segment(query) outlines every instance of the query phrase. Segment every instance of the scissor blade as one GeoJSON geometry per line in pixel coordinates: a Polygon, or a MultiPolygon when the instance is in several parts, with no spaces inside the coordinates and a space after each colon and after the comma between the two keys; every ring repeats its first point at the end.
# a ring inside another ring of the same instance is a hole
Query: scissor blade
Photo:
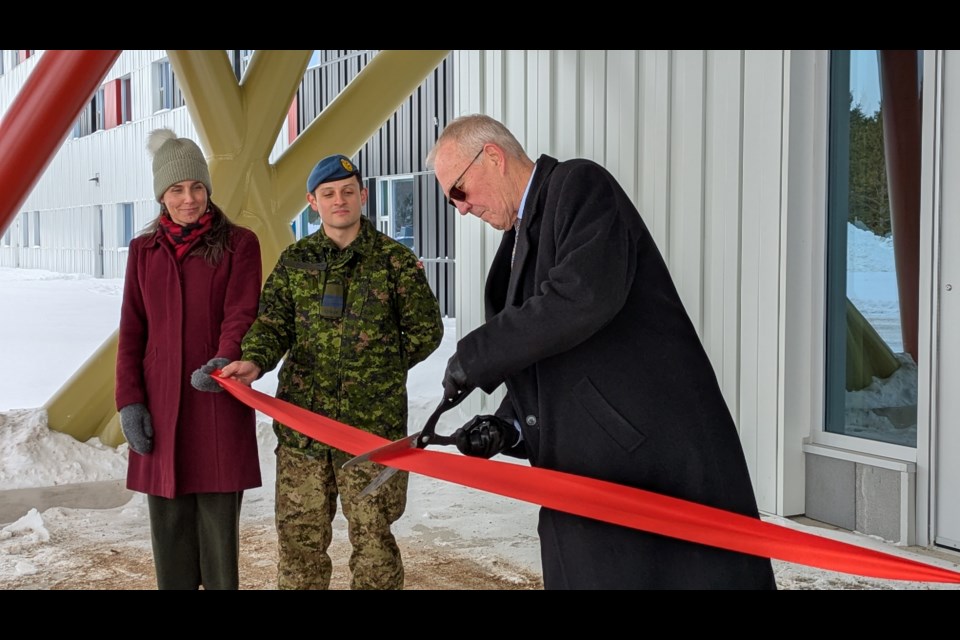
{"type": "Polygon", "coordinates": [[[393,476],[399,469],[395,467],[387,467],[376,476],[358,495],[358,499],[361,499],[372,493],[393,476]]]}
{"type": "Polygon", "coordinates": [[[380,447],[371,450],[350,459],[342,465],[342,469],[348,469],[360,463],[383,454],[400,451],[416,447],[415,441],[420,436],[420,431],[404,438],[389,443],[380,447]]]}
{"type": "MultiPolygon", "coordinates": [[[[422,430],[404,438],[364,453],[349,460],[343,464],[342,468],[347,469],[359,463],[384,454],[401,451],[412,448],[424,448],[429,444],[455,444],[455,439],[447,436],[440,436],[435,434],[435,429],[440,416],[443,412],[457,405],[471,392],[472,388],[464,390],[455,399],[442,398],[438,406],[428,419],[426,424],[422,430]]],[[[370,494],[396,473],[398,469],[394,467],[387,467],[359,493],[358,498],[362,498],[370,494]]]]}

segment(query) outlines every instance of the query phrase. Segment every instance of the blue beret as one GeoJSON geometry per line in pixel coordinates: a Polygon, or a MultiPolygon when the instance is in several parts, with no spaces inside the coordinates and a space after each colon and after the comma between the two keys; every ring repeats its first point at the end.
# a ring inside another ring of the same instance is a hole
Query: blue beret
{"type": "Polygon", "coordinates": [[[308,193],[313,193],[318,186],[326,182],[340,180],[354,175],[359,176],[360,172],[358,168],[350,159],[343,155],[338,154],[327,157],[318,162],[311,172],[307,180],[306,185],[308,193]]]}

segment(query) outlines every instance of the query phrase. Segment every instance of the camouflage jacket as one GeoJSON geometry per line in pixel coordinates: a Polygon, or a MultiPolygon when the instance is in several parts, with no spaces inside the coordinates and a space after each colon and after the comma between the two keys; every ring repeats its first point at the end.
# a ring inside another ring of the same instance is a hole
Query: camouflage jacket
{"type": "MultiPolygon", "coordinates": [[[[286,356],[279,375],[277,397],[322,415],[393,440],[406,435],[408,409],[406,388],[407,370],[427,357],[439,344],[444,331],[438,303],[429,286],[421,263],[408,248],[376,230],[370,221],[363,217],[357,239],[341,251],[321,229],[284,250],[263,288],[258,316],[242,341],[243,359],[256,363],[264,372],[272,369],[286,356]]],[[[320,454],[327,446],[275,421],[274,426],[280,444],[306,450],[308,454],[320,454]]]]}

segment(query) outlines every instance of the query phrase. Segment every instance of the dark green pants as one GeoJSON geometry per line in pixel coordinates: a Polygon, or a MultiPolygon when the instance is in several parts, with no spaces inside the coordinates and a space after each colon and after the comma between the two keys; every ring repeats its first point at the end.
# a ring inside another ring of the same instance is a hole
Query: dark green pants
{"type": "Polygon", "coordinates": [[[243,492],[242,492],[188,494],[172,499],[148,495],[151,537],[158,588],[162,590],[175,589],[195,590],[202,586],[206,590],[239,589],[239,518],[243,492]]]}

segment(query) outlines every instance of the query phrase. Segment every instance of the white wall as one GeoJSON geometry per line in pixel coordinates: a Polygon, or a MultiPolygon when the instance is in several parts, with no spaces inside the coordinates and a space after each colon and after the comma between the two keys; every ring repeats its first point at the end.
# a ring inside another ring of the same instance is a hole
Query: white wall
{"type": "MultiPolygon", "coordinates": [[[[131,50],[122,52],[103,82],[130,75],[133,122],[65,141],[22,206],[20,212],[41,212],[41,247],[22,247],[20,232],[13,234],[13,246],[0,246],[0,265],[96,275],[96,249],[99,237],[98,205],[103,210],[103,277],[123,277],[127,251],[119,245],[120,203],[134,202],[135,230],[140,230],[155,218],[159,211],[153,195],[151,160],[145,146],[149,131],[168,126],[179,135],[199,141],[187,107],[154,111],[154,82],[153,64],[167,56],[165,50],[131,50]]],[[[37,54],[0,77],[0,116],[6,111],[42,53],[37,54]]],[[[287,146],[286,123],[270,157],[274,160],[287,146]]],[[[20,213],[10,227],[18,230],[20,213]]]]}
{"type": "MultiPolygon", "coordinates": [[[[785,255],[790,53],[783,51],[487,51],[456,52],[456,115],[483,112],[504,121],[534,159],[543,152],[562,159],[579,156],[594,159],[612,171],[633,198],[666,259],[688,311],[703,340],[739,429],[762,511],[780,513],[802,513],[802,459],[799,442],[784,445],[782,350],[785,306],[782,300],[785,255]],[[799,491],[784,493],[784,472],[799,491]]],[[[501,234],[469,216],[458,223],[458,335],[482,323],[482,284],[501,234]]],[[[464,412],[481,410],[479,399],[464,412]]]]}
{"type": "MultiPolygon", "coordinates": [[[[825,149],[825,52],[749,51],[455,51],[455,113],[484,112],[505,121],[533,158],[544,152],[560,158],[589,157],[608,167],[632,196],[664,254],[691,317],[702,338],[740,432],[762,510],[786,515],[803,512],[802,438],[818,420],[822,312],[817,252],[822,250],[823,183],[825,149]]],[[[143,148],[149,130],[167,125],[183,136],[196,136],[186,107],[153,114],[152,63],[165,55],[165,51],[124,51],[104,81],[131,74],[134,122],[65,142],[21,210],[42,212],[42,248],[22,247],[16,220],[11,228],[14,246],[0,248],[0,264],[93,273],[98,204],[103,207],[104,276],[122,276],[126,251],[117,248],[119,202],[134,202],[138,229],[156,216],[149,157],[143,148]]],[[[457,323],[460,336],[482,322],[482,289],[487,270],[501,234],[471,217],[457,219],[457,323]]],[[[4,111],[36,62],[36,56],[0,76],[0,108],[4,111]]],[[[465,412],[480,411],[480,399],[471,398],[465,412]]],[[[271,159],[285,148],[283,132],[271,159]]]]}

